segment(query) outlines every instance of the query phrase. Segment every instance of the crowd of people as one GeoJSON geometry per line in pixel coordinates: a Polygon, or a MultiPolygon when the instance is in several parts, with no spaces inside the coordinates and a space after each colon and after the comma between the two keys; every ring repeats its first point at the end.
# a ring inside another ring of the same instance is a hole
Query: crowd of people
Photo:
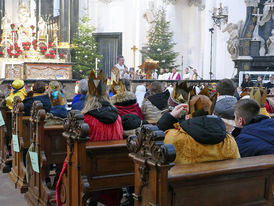
{"type": "MultiPolygon", "coordinates": [[[[201,79],[196,69],[190,66],[185,68],[183,75],[175,68],[169,69],[171,68],[169,68],[163,69],[165,68],[156,69],[152,72],[151,79],[158,80],[196,80],[201,79]]],[[[120,78],[131,80],[129,79],[146,79],[146,75],[144,70],[140,69],[136,71],[134,71],[134,67],[131,71],[125,64],[125,60],[123,56],[118,56],[117,59],[117,64],[113,67],[112,71],[114,71],[112,76],[111,79],[117,79],[117,75],[119,72],[120,78]]]]}
{"type": "MultiPolygon", "coordinates": [[[[230,79],[224,79],[212,84],[196,85],[190,85],[185,81],[179,81],[173,85],[156,81],[149,84],[140,84],[135,88],[131,87],[130,83],[119,71],[116,79],[108,86],[102,70],[98,75],[92,71],[89,78],[77,82],[77,90],[72,103],[72,109],[82,111],[85,123],[89,125],[90,131],[89,136],[91,141],[98,141],[121,140],[135,134],[136,130],[145,124],[156,124],[161,130],[165,131],[165,143],[174,145],[176,149],[176,157],[175,164],[184,164],[231,159],[268,154],[274,154],[274,119],[270,119],[270,114],[274,113],[274,99],[266,96],[273,93],[273,84],[268,85],[269,87],[254,87],[246,82],[243,88],[239,87],[230,79]]],[[[41,101],[48,115],[46,121],[50,124],[61,124],[67,116],[67,103],[61,82],[53,81],[47,85],[41,81],[37,81],[29,89],[22,80],[14,80],[10,94],[6,99],[8,109],[12,109],[12,103],[15,96],[19,96],[24,104],[24,112],[27,116],[31,114],[32,103],[37,100],[41,101]]],[[[98,201],[111,206],[117,205],[120,200],[120,190],[115,190],[98,192],[91,201],[91,205],[96,205],[98,201]]],[[[177,79],[175,69],[170,77],[177,79]]],[[[127,188],[128,196],[132,193],[132,188],[127,188]]],[[[129,205],[132,204],[132,198],[129,198],[129,205]]],[[[57,183],[57,195],[59,190],[57,183]]]]}

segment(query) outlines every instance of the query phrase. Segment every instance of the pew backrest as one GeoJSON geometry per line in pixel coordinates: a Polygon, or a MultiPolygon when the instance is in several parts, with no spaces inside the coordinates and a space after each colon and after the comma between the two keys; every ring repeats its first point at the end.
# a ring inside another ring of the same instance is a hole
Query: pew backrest
{"type": "Polygon", "coordinates": [[[135,165],[135,191],[134,196],[135,202],[135,206],[154,205],[164,206],[171,205],[209,205],[213,206],[234,205],[274,205],[274,200],[273,190],[274,188],[274,155],[269,155],[230,160],[211,162],[182,165],[174,165],[173,162],[175,158],[175,147],[163,144],[164,134],[154,126],[146,125],[137,134],[137,136],[128,138],[128,147],[131,152],[130,156],[133,158],[135,165]]]}

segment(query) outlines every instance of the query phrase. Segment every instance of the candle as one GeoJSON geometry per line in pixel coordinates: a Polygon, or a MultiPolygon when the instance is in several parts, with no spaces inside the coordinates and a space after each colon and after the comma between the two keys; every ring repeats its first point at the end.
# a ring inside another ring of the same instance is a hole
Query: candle
{"type": "Polygon", "coordinates": [[[48,33],[47,36],[47,46],[49,44],[48,37],[48,33]]]}
{"type": "Polygon", "coordinates": [[[95,68],[96,66],[95,70],[96,68],[96,79],[97,77],[97,72],[98,62],[98,58],[96,58],[96,63],[95,61],[96,65],[95,68]]]}

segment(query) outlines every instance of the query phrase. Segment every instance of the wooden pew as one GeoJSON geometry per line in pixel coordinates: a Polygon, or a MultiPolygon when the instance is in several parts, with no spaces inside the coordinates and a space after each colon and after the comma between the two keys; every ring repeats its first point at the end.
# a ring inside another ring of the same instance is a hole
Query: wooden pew
{"type": "Polygon", "coordinates": [[[128,147],[131,152],[129,156],[133,158],[135,165],[135,191],[134,195],[135,202],[135,206],[145,206],[149,205],[166,206],[186,206],[190,205],[209,206],[257,205],[264,206],[274,205],[274,198],[273,194],[274,184],[274,155],[260,156],[231,160],[176,166],[172,163],[177,155],[173,145],[166,145],[163,143],[164,137],[164,132],[158,130],[157,126],[148,125],[144,125],[138,135],[128,138],[128,147]]]}
{"type": "Polygon", "coordinates": [[[11,118],[11,111],[7,108],[6,103],[5,97],[3,96],[1,96],[0,105],[1,112],[4,120],[5,121],[5,125],[1,127],[0,128],[0,168],[4,174],[10,172],[12,163],[12,160],[9,154],[10,143],[12,131],[11,126],[12,121],[11,118]]]}
{"type": "Polygon", "coordinates": [[[128,151],[125,140],[116,141],[94,142],[89,142],[89,126],[84,123],[84,116],[79,112],[81,111],[73,111],[69,112],[68,119],[64,124],[65,131],[63,134],[67,139],[67,172],[63,175],[60,187],[60,198],[63,205],[70,206],[75,206],[86,205],[88,199],[92,196],[92,192],[96,191],[120,188],[132,185],[134,181],[133,164],[132,160],[128,156],[128,151]]]}
{"type": "MultiPolygon", "coordinates": [[[[32,125],[32,135],[31,139],[33,146],[34,151],[38,153],[39,167],[39,173],[35,172],[32,167],[30,160],[29,163],[29,169],[30,167],[29,176],[29,185],[28,190],[25,195],[25,199],[26,199],[29,205],[38,206],[46,206],[54,204],[56,200],[55,189],[48,187],[46,182],[46,178],[49,178],[49,167],[56,163],[57,168],[62,166],[65,159],[66,153],[66,139],[61,135],[64,130],[63,125],[45,126],[45,121],[46,113],[43,108],[43,104],[39,101],[35,101],[32,107],[31,116],[30,120],[32,125]]],[[[59,176],[59,172],[58,170],[56,176],[59,176]]]]}
{"type": "Polygon", "coordinates": [[[14,151],[13,147],[11,147],[12,155],[12,167],[9,176],[12,181],[15,185],[15,187],[19,189],[21,193],[25,193],[28,189],[28,187],[26,177],[26,169],[24,161],[25,159],[26,152],[30,145],[30,120],[29,122],[30,117],[24,116],[23,117],[24,111],[24,105],[21,100],[19,96],[15,96],[14,99],[13,103],[12,116],[12,135],[17,135],[19,144],[20,151],[18,152],[14,151]]]}

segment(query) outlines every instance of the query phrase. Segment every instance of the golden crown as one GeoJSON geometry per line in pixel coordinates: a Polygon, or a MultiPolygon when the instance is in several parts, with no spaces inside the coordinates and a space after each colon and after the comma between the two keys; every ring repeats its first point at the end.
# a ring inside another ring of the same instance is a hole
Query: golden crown
{"type": "Polygon", "coordinates": [[[252,87],[252,88],[250,92],[250,98],[256,100],[263,108],[265,105],[267,94],[267,89],[262,87],[252,87]]]}
{"type": "Polygon", "coordinates": [[[186,81],[180,81],[175,84],[172,94],[172,98],[175,102],[180,104],[183,103],[189,102],[190,99],[192,94],[193,88],[193,86],[188,87],[186,81]]]}
{"type": "Polygon", "coordinates": [[[122,93],[126,90],[125,87],[125,86],[121,79],[120,78],[118,82],[114,81],[113,82],[111,86],[111,91],[112,89],[113,95],[114,95],[122,93]]]}
{"type": "Polygon", "coordinates": [[[89,94],[93,96],[102,96],[106,94],[106,85],[107,81],[102,70],[97,74],[92,70],[90,74],[89,79],[88,85],[89,87],[89,94]]]}

